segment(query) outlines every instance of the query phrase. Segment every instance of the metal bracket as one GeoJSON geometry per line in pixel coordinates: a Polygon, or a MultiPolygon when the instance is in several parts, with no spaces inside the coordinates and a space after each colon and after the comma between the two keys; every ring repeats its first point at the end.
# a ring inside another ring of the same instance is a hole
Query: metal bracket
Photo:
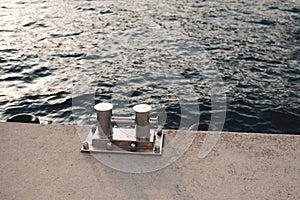
{"type": "Polygon", "coordinates": [[[152,131],[149,141],[143,140],[137,140],[135,136],[134,137],[135,130],[131,129],[113,128],[113,136],[111,139],[103,138],[99,135],[98,128],[93,132],[93,128],[91,128],[90,132],[82,146],[81,151],[84,152],[89,152],[112,153],[119,153],[132,154],[155,155],[161,155],[163,147],[163,140],[164,136],[161,130],[152,131]]]}

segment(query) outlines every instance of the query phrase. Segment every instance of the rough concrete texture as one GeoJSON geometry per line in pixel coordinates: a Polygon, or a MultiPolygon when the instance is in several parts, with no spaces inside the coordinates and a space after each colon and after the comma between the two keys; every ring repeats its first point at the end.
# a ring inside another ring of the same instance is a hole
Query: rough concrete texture
{"type": "Polygon", "coordinates": [[[9,123],[0,123],[0,199],[144,199],[259,199],[300,199],[300,136],[292,135],[278,135],[235,133],[224,133],[211,153],[205,159],[200,159],[196,156],[206,132],[197,132],[197,136],[192,145],[184,155],[174,163],[163,169],[148,173],[135,174],[121,172],[105,166],[89,154],[80,152],[81,142],[73,126],[59,125],[36,125],[9,123]]]}

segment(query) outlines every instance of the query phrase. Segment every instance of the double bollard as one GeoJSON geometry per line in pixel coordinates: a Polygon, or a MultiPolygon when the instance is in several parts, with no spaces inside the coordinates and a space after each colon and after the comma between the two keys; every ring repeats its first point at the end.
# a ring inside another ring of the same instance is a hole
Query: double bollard
{"type": "Polygon", "coordinates": [[[139,104],[133,107],[134,117],[121,117],[113,116],[113,104],[109,103],[100,103],[94,106],[97,116],[89,118],[91,122],[97,122],[97,127],[92,128],[89,135],[83,144],[82,151],[85,152],[100,152],[123,153],[138,154],[157,155],[161,155],[162,151],[163,139],[162,129],[153,130],[150,125],[158,124],[158,119],[150,117],[151,106],[146,104],[139,104]],[[122,124],[128,124],[135,125],[135,129],[128,129],[119,127],[122,124]]]}

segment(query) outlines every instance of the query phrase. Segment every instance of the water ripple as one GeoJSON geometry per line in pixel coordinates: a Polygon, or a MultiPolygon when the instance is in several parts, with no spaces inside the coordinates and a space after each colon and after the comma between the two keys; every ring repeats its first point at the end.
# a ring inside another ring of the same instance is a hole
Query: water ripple
{"type": "Polygon", "coordinates": [[[200,1],[188,0],[184,2],[170,1],[111,1],[61,0],[53,1],[23,1],[14,0],[1,2],[0,11],[0,86],[2,90],[0,94],[1,118],[5,119],[14,114],[25,112],[34,113],[50,123],[75,123],[79,120],[85,121],[93,111],[93,104],[102,101],[118,101],[114,113],[128,116],[128,109],[138,102],[153,104],[153,114],[161,115],[165,128],[178,128],[181,120],[187,120],[192,115],[200,114],[200,122],[209,123],[213,114],[227,110],[226,120],[224,130],[233,131],[284,133],[300,133],[299,121],[300,117],[299,100],[300,77],[299,60],[300,56],[299,39],[300,28],[299,5],[294,1],[257,1],[200,1]],[[224,81],[227,98],[227,108],[223,107],[212,111],[212,89],[216,75],[216,68],[224,81]],[[82,84],[77,95],[71,96],[77,84],[82,84]],[[72,100],[80,102],[81,106],[74,106],[72,111],[72,100]],[[186,93],[190,94],[183,101],[179,98],[186,93]],[[186,113],[182,113],[183,108],[190,109],[186,113]],[[196,105],[200,111],[192,109],[196,105]],[[76,117],[74,113],[82,113],[76,117]]]}

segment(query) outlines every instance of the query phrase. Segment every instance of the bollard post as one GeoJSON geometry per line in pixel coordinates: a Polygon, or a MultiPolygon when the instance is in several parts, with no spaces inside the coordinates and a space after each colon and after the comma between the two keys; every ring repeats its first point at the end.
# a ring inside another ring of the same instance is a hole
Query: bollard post
{"type": "Polygon", "coordinates": [[[133,109],[135,113],[135,117],[136,127],[135,126],[136,134],[136,138],[139,140],[144,140],[148,141],[150,136],[150,118],[149,114],[151,110],[152,109],[150,105],[144,104],[139,104],[135,106],[134,105],[133,109]]]}
{"type": "Polygon", "coordinates": [[[94,108],[97,114],[98,128],[99,133],[101,137],[111,138],[112,136],[112,127],[111,120],[112,114],[113,104],[107,103],[98,103],[100,104],[96,104],[94,108]]]}

